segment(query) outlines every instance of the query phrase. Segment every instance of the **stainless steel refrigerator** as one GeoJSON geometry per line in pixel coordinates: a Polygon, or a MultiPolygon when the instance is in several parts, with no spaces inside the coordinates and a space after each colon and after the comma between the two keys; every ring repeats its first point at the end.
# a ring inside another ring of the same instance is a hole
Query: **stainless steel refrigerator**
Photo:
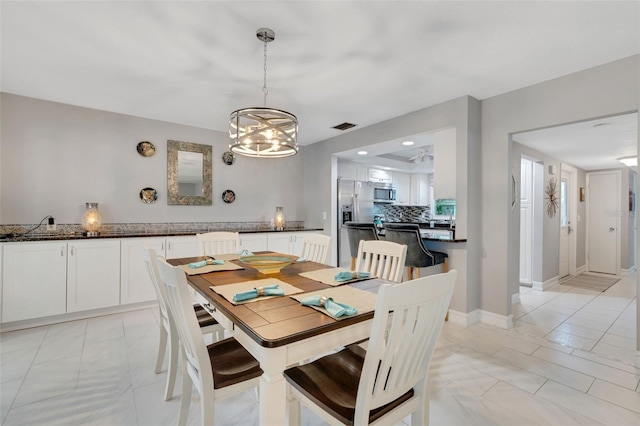
{"type": "Polygon", "coordinates": [[[373,212],[374,188],[373,183],[369,182],[339,179],[337,184],[338,192],[338,239],[337,243],[338,253],[338,264],[342,267],[349,267],[351,256],[346,228],[342,227],[344,223],[349,221],[356,222],[369,222],[373,223],[374,217],[373,212]]]}

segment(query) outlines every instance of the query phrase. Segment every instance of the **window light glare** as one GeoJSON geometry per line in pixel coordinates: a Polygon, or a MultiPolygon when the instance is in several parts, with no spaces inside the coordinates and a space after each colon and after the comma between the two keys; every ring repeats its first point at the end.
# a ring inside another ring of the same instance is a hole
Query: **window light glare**
{"type": "Polygon", "coordinates": [[[403,140],[402,145],[407,146],[409,146],[414,145],[414,141],[404,141],[403,140]]]}
{"type": "Polygon", "coordinates": [[[358,151],[357,154],[360,155],[366,155],[369,153],[366,151],[358,151]]]}

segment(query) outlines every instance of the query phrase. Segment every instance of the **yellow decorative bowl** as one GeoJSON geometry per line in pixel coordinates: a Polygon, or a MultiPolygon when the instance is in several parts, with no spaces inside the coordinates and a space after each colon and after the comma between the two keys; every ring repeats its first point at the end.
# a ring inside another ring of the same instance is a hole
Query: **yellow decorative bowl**
{"type": "Polygon", "coordinates": [[[240,262],[257,270],[263,274],[272,274],[279,273],[281,269],[295,262],[298,258],[297,256],[281,255],[254,255],[252,256],[243,256],[239,258],[240,262]]]}

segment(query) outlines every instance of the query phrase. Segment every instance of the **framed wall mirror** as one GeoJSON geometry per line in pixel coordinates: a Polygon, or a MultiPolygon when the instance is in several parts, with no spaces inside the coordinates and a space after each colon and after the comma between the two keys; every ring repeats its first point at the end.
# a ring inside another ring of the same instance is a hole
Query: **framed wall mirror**
{"type": "Polygon", "coordinates": [[[212,147],[208,145],[168,140],[167,155],[168,205],[212,205],[212,147]]]}

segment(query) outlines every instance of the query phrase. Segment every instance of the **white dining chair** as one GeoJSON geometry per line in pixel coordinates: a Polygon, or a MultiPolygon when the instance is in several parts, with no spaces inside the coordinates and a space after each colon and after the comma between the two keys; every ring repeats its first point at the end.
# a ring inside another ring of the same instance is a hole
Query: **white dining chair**
{"type": "Polygon", "coordinates": [[[407,254],[407,246],[392,242],[380,240],[360,240],[356,262],[355,271],[364,272],[368,272],[377,277],[386,280],[396,282],[402,282],[405,262],[407,254]]]}
{"type": "Polygon", "coordinates": [[[240,238],[238,232],[230,232],[219,231],[215,232],[212,232],[196,234],[196,238],[197,238],[200,256],[214,256],[217,254],[221,254],[236,253],[240,248],[240,238]]]}
{"type": "MultiPolygon", "coordinates": [[[[169,355],[164,399],[169,401],[172,397],[176,378],[177,368],[177,362],[179,355],[179,343],[174,321],[171,316],[167,307],[167,301],[164,289],[160,284],[157,266],[157,260],[163,258],[155,254],[155,250],[143,247],[143,259],[154,288],[158,302],[160,317],[160,334],[158,351],[155,369],[155,373],[161,372],[167,350],[167,343],[169,346],[169,355]]],[[[224,329],[203,307],[198,304],[192,305],[192,310],[195,314],[197,319],[201,334],[212,334],[214,340],[219,340],[223,338],[224,334],[224,329]]]]}
{"type": "Polygon", "coordinates": [[[174,267],[162,260],[158,260],[158,270],[161,284],[164,289],[170,314],[173,319],[180,338],[182,359],[182,391],[178,422],[179,426],[186,425],[191,401],[192,388],[195,386],[200,395],[201,425],[213,425],[215,417],[215,401],[258,387],[262,373],[259,363],[234,337],[215,342],[207,346],[199,329],[196,316],[191,306],[191,300],[185,273],[180,267],[174,267]]]}
{"type": "Polygon", "coordinates": [[[331,237],[323,234],[305,234],[303,240],[303,245],[302,252],[300,257],[310,261],[327,264],[329,253],[329,249],[331,242],[331,237]]]}
{"type": "Polygon", "coordinates": [[[357,345],[351,345],[340,351],[318,359],[310,363],[290,368],[284,372],[288,387],[289,403],[289,425],[300,425],[300,402],[330,424],[365,425],[369,424],[388,425],[398,423],[411,413],[413,425],[427,425],[429,421],[429,403],[428,372],[433,352],[442,328],[458,272],[454,269],[447,272],[397,284],[383,284],[378,293],[369,344],[366,350],[357,345]]]}

